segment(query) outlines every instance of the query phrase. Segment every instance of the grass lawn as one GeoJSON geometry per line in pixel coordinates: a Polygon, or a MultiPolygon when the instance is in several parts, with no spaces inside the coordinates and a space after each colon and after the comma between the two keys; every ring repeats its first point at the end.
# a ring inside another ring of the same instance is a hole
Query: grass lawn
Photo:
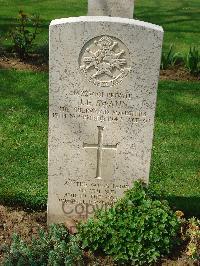
{"type": "Polygon", "coordinates": [[[42,74],[1,70],[0,75],[0,144],[1,148],[0,157],[0,163],[1,167],[0,176],[0,200],[12,205],[17,204],[32,208],[46,205],[47,189],[47,151],[48,103],[48,78],[47,74],[42,74]]]}
{"type": "Polygon", "coordinates": [[[176,82],[168,81],[162,81],[159,85],[155,128],[154,135],[154,140],[152,162],[150,178],[152,188],[157,192],[161,192],[172,204],[183,210],[190,215],[197,215],[200,217],[200,166],[199,162],[200,154],[200,141],[199,137],[200,127],[199,119],[200,109],[200,96],[199,83],[176,82]]]}
{"type": "MultiPolygon", "coordinates": [[[[135,0],[135,18],[163,26],[165,32],[164,45],[164,49],[169,49],[170,44],[174,44],[177,51],[186,53],[189,49],[190,45],[196,45],[199,49],[200,45],[199,33],[200,35],[200,0],[168,0],[167,2],[164,0],[135,0]]],[[[18,11],[21,9],[28,13],[38,13],[41,17],[42,21],[40,29],[40,33],[37,40],[37,45],[42,46],[48,39],[48,26],[51,20],[56,18],[87,15],[87,0],[64,0],[66,1],[56,0],[28,1],[24,0],[1,0],[0,17],[0,35],[5,36],[6,32],[9,30],[10,26],[15,24],[18,11]]],[[[9,41],[3,41],[4,45],[9,45],[9,41]]]]}
{"type": "MultiPolygon", "coordinates": [[[[13,204],[36,209],[46,207],[47,191],[47,150],[48,116],[48,75],[44,73],[39,73],[5,70],[0,70],[0,82],[1,86],[0,93],[0,143],[1,147],[0,158],[1,171],[0,172],[0,203],[13,204]]],[[[200,130],[199,117],[200,108],[198,104],[200,97],[199,83],[174,82],[170,81],[161,81],[159,87],[155,133],[153,152],[153,156],[150,179],[150,184],[153,190],[162,192],[164,196],[168,198],[171,203],[184,210],[189,214],[200,216],[200,191],[198,161],[199,151],[198,135],[200,130]]]]}

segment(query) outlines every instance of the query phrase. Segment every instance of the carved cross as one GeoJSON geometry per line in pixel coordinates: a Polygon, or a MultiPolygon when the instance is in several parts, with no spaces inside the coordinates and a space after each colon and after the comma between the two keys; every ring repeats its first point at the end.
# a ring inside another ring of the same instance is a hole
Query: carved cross
{"type": "Polygon", "coordinates": [[[91,16],[107,16],[116,17],[133,18],[134,4],[134,0],[88,0],[88,15],[91,16]]]}
{"type": "Polygon", "coordinates": [[[98,143],[96,144],[91,144],[83,143],[83,148],[96,149],[97,149],[97,160],[96,177],[98,179],[102,179],[101,175],[102,161],[102,156],[103,150],[109,149],[113,149],[116,150],[118,144],[114,145],[103,145],[103,130],[104,128],[100,126],[98,126],[98,143]]]}

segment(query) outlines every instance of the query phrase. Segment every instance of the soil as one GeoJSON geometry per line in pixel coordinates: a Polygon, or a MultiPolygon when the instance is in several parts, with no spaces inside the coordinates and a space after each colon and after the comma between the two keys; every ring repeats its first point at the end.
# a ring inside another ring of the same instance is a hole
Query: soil
{"type": "MultiPolygon", "coordinates": [[[[0,69],[8,69],[27,70],[41,72],[48,72],[49,66],[48,68],[48,63],[44,61],[44,57],[43,59],[38,55],[33,55],[26,60],[22,60],[16,57],[10,56],[4,56],[0,57],[0,69]]],[[[196,77],[191,75],[183,66],[176,66],[169,69],[160,71],[160,79],[163,80],[186,81],[200,81],[200,76],[196,77]]]]}
{"type": "Polygon", "coordinates": [[[25,60],[20,59],[16,57],[4,56],[0,57],[0,69],[9,69],[24,70],[40,72],[48,72],[48,64],[44,61],[43,57],[42,59],[39,55],[32,55],[32,56],[28,58],[25,60]]]}
{"type": "MultiPolygon", "coordinates": [[[[20,235],[25,242],[30,242],[32,236],[37,237],[39,228],[47,229],[47,212],[28,212],[18,209],[4,206],[0,205],[0,266],[3,262],[3,245],[10,245],[13,233],[16,233],[20,235]]],[[[195,264],[187,260],[180,249],[173,253],[171,258],[165,259],[158,263],[158,266],[190,266],[194,265],[199,266],[200,264],[195,264]]],[[[84,257],[85,265],[91,266],[95,265],[108,266],[115,266],[112,262],[111,258],[98,255],[92,256],[85,252],[84,257]]]]}
{"type": "Polygon", "coordinates": [[[22,210],[5,207],[1,205],[0,206],[0,265],[1,265],[3,258],[3,246],[5,245],[9,245],[11,241],[13,233],[18,233],[25,241],[30,242],[32,236],[33,236],[37,237],[38,233],[38,229],[41,228],[46,229],[47,227],[46,223],[47,219],[46,216],[46,212],[33,212],[29,213],[22,210]]]}
{"type": "Polygon", "coordinates": [[[183,81],[200,81],[200,76],[194,77],[196,76],[191,75],[183,66],[175,66],[171,68],[166,70],[161,70],[160,73],[160,79],[162,80],[166,80],[183,81]]]}

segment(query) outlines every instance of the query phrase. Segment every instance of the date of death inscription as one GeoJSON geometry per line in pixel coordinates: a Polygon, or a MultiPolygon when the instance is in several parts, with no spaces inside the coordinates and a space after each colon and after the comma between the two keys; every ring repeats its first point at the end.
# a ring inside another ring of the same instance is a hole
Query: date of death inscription
{"type": "Polygon", "coordinates": [[[51,116],[56,119],[76,119],[97,121],[104,122],[117,122],[121,121],[126,120],[133,123],[143,123],[150,122],[150,120],[147,116],[147,113],[139,110],[134,110],[131,104],[133,102],[131,93],[109,92],[91,92],[87,90],[83,91],[73,90],[75,91],[70,91],[70,97],[68,97],[69,100],[67,104],[59,106],[52,112],[51,116]]]}

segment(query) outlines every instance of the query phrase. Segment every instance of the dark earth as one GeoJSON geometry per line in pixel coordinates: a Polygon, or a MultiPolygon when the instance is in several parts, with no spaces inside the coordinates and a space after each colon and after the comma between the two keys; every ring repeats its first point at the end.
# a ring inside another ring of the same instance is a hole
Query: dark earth
{"type": "MultiPolygon", "coordinates": [[[[42,60],[40,56],[36,55],[33,55],[24,61],[23,61],[16,57],[4,56],[3,55],[0,59],[0,69],[10,69],[25,70],[43,72],[48,72],[48,64],[42,60]]],[[[182,66],[174,66],[169,69],[160,71],[160,79],[163,80],[186,81],[200,81],[200,76],[198,77],[193,76],[182,66]]]]}

